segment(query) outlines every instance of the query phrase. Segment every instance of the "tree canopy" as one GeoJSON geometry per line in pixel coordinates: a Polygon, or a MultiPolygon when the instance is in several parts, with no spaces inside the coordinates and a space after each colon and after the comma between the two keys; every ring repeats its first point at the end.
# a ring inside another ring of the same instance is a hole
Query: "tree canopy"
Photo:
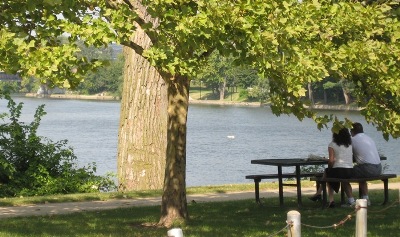
{"type": "Polygon", "coordinates": [[[203,67],[206,58],[215,50],[222,55],[235,57],[237,65],[247,65],[256,69],[262,77],[268,79],[273,113],[278,114],[293,114],[301,120],[307,117],[315,120],[319,129],[333,121],[333,130],[338,131],[341,126],[351,127],[351,120],[342,121],[332,116],[319,116],[307,106],[309,102],[305,97],[308,83],[318,82],[328,77],[353,83],[358,105],[363,108],[362,113],[368,122],[372,122],[383,134],[386,139],[400,137],[400,110],[399,51],[400,25],[394,10],[399,6],[398,1],[368,1],[368,4],[356,1],[316,0],[277,0],[273,1],[257,0],[231,0],[227,1],[213,0],[56,0],[7,0],[0,3],[0,57],[0,70],[34,76],[51,85],[62,85],[66,87],[77,87],[86,71],[103,65],[98,61],[91,61],[79,56],[76,43],[79,39],[88,45],[105,46],[114,41],[134,51],[154,66],[167,86],[168,109],[166,170],[162,210],[171,213],[171,218],[164,218],[166,224],[172,224],[175,218],[187,218],[185,185],[186,143],[186,126],[188,107],[188,87],[190,79],[203,67]],[[134,33],[144,32],[150,41],[150,45],[143,46],[133,40],[134,33]],[[68,43],[58,40],[62,35],[67,37],[68,43]]]}
{"type": "MultiPolygon", "coordinates": [[[[0,2],[0,22],[3,26],[0,30],[0,55],[2,59],[0,63],[0,70],[12,73],[18,72],[21,76],[33,76],[42,80],[42,83],[52,86],[74,88],[81,82],[84,74],[103,65],[102,61],[80,56],[79,40],[84,42],[86,46],[105,46],[116,40],[117,35],[111,23],[106,20],[95,8],[104,7],[105,1],[77,1],[45,0],[22,0],[10,1],[0,2]]],[[[124,30],[120,29],[120,39],[124,39],[123,35],[124,30]]],[[[129,28],[129,24],[125,24],[124,28],[129,28]]],[[[113,12],[119,15],[119,10],[113,12]]]]}
{"type": "Polygon", "coordinates": [[[77,55],[78,48],[75,42],[79,39],[88,45],[103,46],[113,41],[129,46],[165,73],[193,76],[201,66],[204,57],[216,49],[223,55],[233,55],[238,61],[255,67],[269,80],[274,113],[293,113],[300,119],[311,117],[322,127],[329,121],[329,117],[319,118],[305,106],[308,102],[303,99],[307,82],[317,82],[328,76],[333,76],[354,82],[358,102],[367,121],[374,123],[387,139],[390,134],[396,138],[400,136],[399,109],[399,42],[399,23],[392,10],[397,7],[398,3],[389,1],[378,4],[363,5],[362,3],[324,0],[316,1],[212,1],[88,1],[54,1],[31,0],[27,1],[3,1],[0,5],[0,21],[2,25],[0,43],[1,69],[10,72],[18,71],[23,75],[33,75],[51,84],[74,88],[82,79],[82,75],[90,69],[101,65],[100,61],[90,61],[77,55]],[[139,25],[151,39],[152,47],[146,50],[129,41],[130,33],[139,25]],[[144,6],[153,19],[157,19],[155,24],[146,21],[134,10],[144,6]],[[69,44],[59,42],[58,36],[68,36],[69,44]]]}

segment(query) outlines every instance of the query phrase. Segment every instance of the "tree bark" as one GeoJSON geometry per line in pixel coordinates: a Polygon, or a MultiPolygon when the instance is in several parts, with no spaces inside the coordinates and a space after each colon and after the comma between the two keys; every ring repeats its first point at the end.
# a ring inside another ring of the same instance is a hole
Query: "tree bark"
{"type": "MultiPolygon", "coordinates": [[[[163,188],[164,173],[166,154],[167,132],[167,87],[163,79],[157,71],[146,59],[139,55],[132,49],[128,47],[124,47],[125,62],[124,73],[124,84],[121,104],[120,123],[118,143],[118,168],[119,191],[158,189],[163,188]]],[[[139,27],[132,39],[132,41],[145,48],[149,47],[151,43],[145,33],[139,27]]]]}
{"type": "MultiPolygon", "coordinates": [[[[124,77],[124,87],[122,99],[118,151],[118,166],[119,186],[121,191],[148,189],[158,189],[163,187],[163,193],[161,207],[161,217],[158,225],[169,227],[178,220],[184,220],[188,219],[186,192],[186,138],[189,95],[189,81],[187,77],[172,75],[159,71],[150,65],[148,61],[131,48],[126,47],[124,51],[126,58],[124,77]]],[[[145,49],[151,46],[151,41],[145,33],[139,26],[131,41],[145,49]]],[[[139,15],[156,23],[157,19],[149,19],[145,7],[141,6],[141,1],[133,1],[138,7],[139,15]]]]}
{"type": "Polygon", "coordinates": [[[186,192],[186,142],[187,120],[189,97],[189,81],[187,77],[176,76],[168,81],[168,128],[167,137],[168,141],[167,146],[167,157],[165,171],[164,187],[163,191],[161,211],[161,216],[159,224],[164,226],[169,227],[176,221],[188,219],[186,192]]]}

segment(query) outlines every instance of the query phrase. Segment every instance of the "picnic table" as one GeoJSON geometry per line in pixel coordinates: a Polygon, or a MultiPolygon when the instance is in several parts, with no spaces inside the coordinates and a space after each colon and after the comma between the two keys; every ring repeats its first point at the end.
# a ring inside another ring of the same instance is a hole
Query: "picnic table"
{"type": "MultiPolygon", "coordinates": [[[[297,190],[297,198],[298,206],[301,207],[302,205],[301,182],[301,177],[308,177],[311,175],[315,175],[315,173],[309,174],[311,173],[301,173],[301,166],[318,165],[324,165],[328,164],[328,159],[324,158],[289,158],[287,159],[283,158],[281,159],[263,159],[251,160],[251,164],[267,165],[272,166],[276,166],[278,172],[276,176],[279,182],[279,201],[281,206],[283,206],[283,186],[296,186],[297,190]],[[296,182],[295,184],[283,183],[283,179],[288,177],[290,175],[282,173],[282,167],[295,167],[295,172],[292,177],[294,177],[296,182]]],[[[256,192],[256,200],[257,198],[257,189],[256,192]]]]}

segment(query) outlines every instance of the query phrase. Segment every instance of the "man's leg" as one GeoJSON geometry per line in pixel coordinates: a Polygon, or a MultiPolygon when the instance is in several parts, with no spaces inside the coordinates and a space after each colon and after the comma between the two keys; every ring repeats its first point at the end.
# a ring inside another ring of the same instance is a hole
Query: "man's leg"
{"type": "MultiPolygon", "coordinates": [[[[366,165],[362,164],[361,165],[357,165],[353,168],[354,176],[355,177],[360,177],[358,178],[369,176],[369,173],[367,168],[366,165]]],[[[362,197],[368,196],[368,187],[366,182],[359,182],[359,188],[360,198],[364,198],[362,197]]]]}
{"type": "MultiPolygon", "coordinates": [[[[361,164],[363,165],[356,165],[353,170],[355,177],[367,177],[372,176],[370,177],[378,176],[381,172],[381,165],[361,164]]],[[[371,203],[368,196],[368,187],[367,182],[360,182],[359,184],[360,194],[362,199],[366,199],[368,204],[368,206],[372,204],[371,203]]]]}
{"type": "Polygon", "coordinates": [[[370,199],[369,201],[368,190],[368,186],[367,182],[360,182],[359,185],[361,197],[362,199],[366,199],[367,201],[367,205],[370,206],[371,204],[370,199]]]}
{"type": "Polygon", "coordinates": [[[368,187],[367,182],[363,181],[365,182],[361,182],[359,183],[360,193],[362,198],[366,196],[368,196],[368,187]]]}

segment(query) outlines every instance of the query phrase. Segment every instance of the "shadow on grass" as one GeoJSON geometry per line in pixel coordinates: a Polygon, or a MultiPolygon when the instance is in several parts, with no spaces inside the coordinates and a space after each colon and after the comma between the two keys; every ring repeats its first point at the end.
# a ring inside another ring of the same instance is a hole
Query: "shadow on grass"
{"type": "Polygon", "coordinates": [[[74,202],[93,201],[100,201],[116,199],[126,199],[154,197],[161,196],[163,192],[160,190],[147,190],[143,191],[138,191],[122,193],[121,192],[99,193],[89,193],[71,194],[57,195],[43,196],[23,197],[19,198],[17,197],[9,198],[5,198],[0,200],[0,206],[17,206],[31,204],[56,203],[74,202]]]}
{"type": "MultiPolygon", "coordinates": [[[[355,228],[355,216],[341,226],[334,229],[333,225],[338,223],[346,217],[355,211],[350,208],[321,209],[321,204],[312,202],[303,197],[303,207],[299,209],[295,198],[284,198],[285,206],[280,208],[278,198],[263,199],[264,205],[259,207],[253,200],[246,200],[222,202],[192,203],[188,204],[190,219],[183,226],[179,226],[183,231],[185,237],[201,237],[205,236],[232,237],[264,237],[276,233],[286,226],[287,211],[296,210],[300,212],[302,224],[308,224],[301,227],[302,236],[354,236],[355,228]]],[[[132,236],[139,237],[166,236],[167,229],[141,225],[145,223],[157,223],[160,215],[160,206],[139,207],[93,212],[85,212],[67,215],[21,218],[2,219],[0,223],[0,236],[132,236]]],[[[368,208],[368,237],[387,236],[397,236],[400,228],[399,197],[399,190],[390,190],[390,205],[382,206],[376,204],[383,200],[382,191],[371,191],[370,195],[374,205],[368,208]]],[[[287,236],[287,231],[285,230],[274,236],[287,236]]],[[[337,201],[340,196],[336,195],[337,201]]]]}

